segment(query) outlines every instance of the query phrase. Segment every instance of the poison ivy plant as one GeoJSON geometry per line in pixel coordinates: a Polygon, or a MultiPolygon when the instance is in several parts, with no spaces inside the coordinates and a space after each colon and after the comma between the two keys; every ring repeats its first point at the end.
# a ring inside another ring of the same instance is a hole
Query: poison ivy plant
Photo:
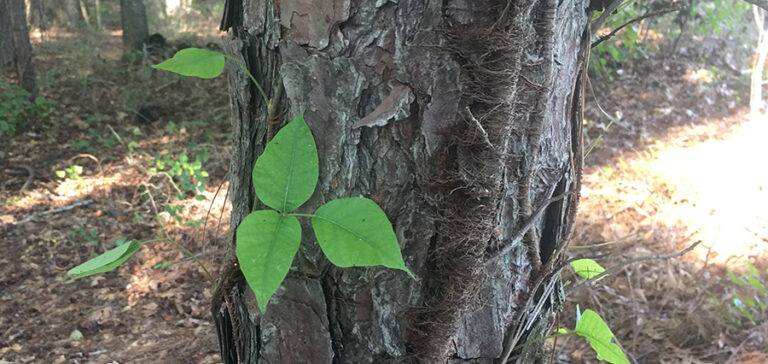
{"type": "MultiPolygon", "coordinates": [[[[341,267],[381,265],[390,268],[402,270],[413,276],[406,267],[391,223],[382,209],[374,202],[365,198],[348,198],[331,201],[320,207],[315,214],[302,214],[293,212],[309,200],[315,189],[319,174],[319,166],[316,146],[311,132],[301,114],[281,129],[267,145],[255,164],[252,174],[254,190],[258,199],[273,210],[260,210],[252,212],[241,223],[236,234],[236,255],[246,280],[256,296],[260,310],[265,313],[268,302],[287,275],[301,240],[301,227],[296,217],[310,217],[315,234],[322,250],[331,263],[341,267]]],[[[202,49],[190,48],[179,51],[170,59],[153,67],[184,75],[205,78],[217,77],[223,71],[225,59],[223,54],[202,49]]],[[[251,79],[268,102],[262,88],[249,73],[251,79]]],[[[244,71],[249,72],[242,64],[237,63],[244,71]]]]}
{"type": "Polygon", "coordinates": [[[130,242],[119,245],[112,249],[69,270],[67,274],[72,276],[68,282],[88,276],[110,271],[116,268],[139,250],[141,244],[136,240],[131,240],[130,242]]]}
{"type": "MultiPolygon", "coordinates": [[[[300,245],[302,230],[297,217],[309,217],[316,237],[321,249],[331,263],[339,267],[382,266],[403,271],[413,277],[405,264],[391,223],[382,209],[372,200],[360,197],[338,199],[327,202],[313,214],[299,213],[294,211],[310,199],[317,185],[319,170],[317,151],[313,136],[301,114],[281,129],[267,145],[263,153],[255,163],[252,174],[254,190],[258,199],[271,209],[253,211],[243,219],[236,233],[236,255],[247,282],[255,294],[261,312],[266,312],[268,303],[287,275],[300,245]]],[[[559,328],[555,336],[576,334],[587,339],[598,354],[598,358],[614,363],[629,363],[626,357],[617,344],[611,342],[613,334],[601,317],[592,310],[577,314],[577,324],[573,332],[559,328]]],[[[152,67],[190,76],[214,78],[223,72],[225,56],[219,53],[201,49],[190,48],[179,51],[173,58],[152,67]]],[[[127,241],[122,244],[68,271],[73,280],[114,269],[138,251],[141,245],[164,239],[142,242],[135,240],[127,241]]],[[[591,278],[605,270],[600,265],[588,258],[571,263],[574,270],[584,278],[591,278]]],[[[207,272],[204,266],[185,248],[168,239],[193,258],[207,272]]],[[[266,100],[266,95],[250,73],[249,75],[266,100]]],[[[247,73],[243,65],[238,64],[247,73]]]]}
{"type": "Polygon", "coordinates": [[[558,328],[555,333],[542,339],[545,340],[554,337],[577,335],[586,339],[595,351],[598,359],[607,361],[614,364],[630,364],[622,349],[617,344],[612,342],[614,336],[610,329],[600,315],[591,310],[587,310],[582,314],[578,305],[576,307],[576,325],[573,331],[563,328],[558,328]]]}
{"type": "Polygon", "coordinates": [[[737,276],[730,267],[727,270],[730,281],[737,285],[731,287],[734,295],[732,299],[733,306],[747,318],[752,324],[756,324],[764,319],[766,311],[768,313],[768,306],[763,302],[768,294],[768,290],[762,280],[761,274],[751,262],[745,261],[750,273],[741,274],[741,277],[737,276]]]}
{"type": "Polygon", "coordinates": [[[187,48],[179,51],[171,58],[159,64],[153,66],[153,68],[167,70],[185,76],[193,76],[206,79],[214,78],[218,76],[222,73],[225,63],[225,58],[223,54],[216,52],[198,48],[187,48]]]}
{"type": "Polygon", "coordinates": [[[265,313],[267,303],[287,275],[301,240],[301,227],[296,217],[310,217],[315,234],[322,250],[330,262],[340,267],[383,265],[390,268],[402,270],[413,276],[404,263],[392,225],[381,208],[371,200],[359,197],[333,200],[320,207],[314,214],[292,213],[312,196],[318,180],[318,158],[314,139],[302,116],[301,114],[280,130],[268,144],[253,168],[253,183],[257,198],[267,206],[276,210],[260,210],[252,212],[241,222],[236,235],[236,255],[247,282],[256,295],[260,310],[265,313]]]}
{"type": "MultiPolygon", "coordinates": [[[[570,263],[571,266],[578,275],[586,279],[590,279],[604,272],[605,270],[602,266],[595,261],[591,259],[579,259],[570,263]]],[[[601,280],[608,275],[605,275],[596,280],[597,281],[601,280]]]]}
{"type": "MultiPolygon", "coordinates": [[[[373,201],[362,197],[333,200],[320,207],[315,214],[293,213],[296,209],[308,201],[315,189],[319,174],[317,150],[313,136],[301,114],[281,129],[267,145],[255,164],[252,175],[254,189],[258,200],[275,210],[260,210],[252,212],[241,223],[236,234],[236,254],[241,270],[257,299],[260,311],[265,312],[269,301],[287,275],[301,242],[301,225],[296,217],[310,217],[320,247],[331,263],[343,267],[380,265],[405,271],[413,278],[412,274],[406,267],[391,223],[382,209],[373,201]]],[[[152,67],[183,75],[204,78],[215,78],[223,72],[226,57],[222,54],[204,49],[188,48],[177,52],[172,58],[152,67]]],[[[142,243],[132,240],[69,270],[72,280],[114,269],[136,252],[142,243]]],[[[187,250],[173,241],[168,240],[194,258],[207,274],[207,269],[187,250]]],[[[250,77],[265,99],[269,103],[261,87],[250,73],[250,77]]],[[[248,71],[241,63],[237,62],[244,71],[248,71]]]]}
{"type": "Polygon", "coordinates": [[[611,341],[614,336],[610,329],[600,315],[591,310],[587,309],[578,319],[574,332],[578,335],[587,339],[594,350],[596,351],[598,359],[607,361],[614,364],[629,364],[628,359],[619,346],[611,341]]]}
{"type": "Polygon", "coordinates": [[[261,311],[265,312],[267,302],[281,284],[288,272],[301,241],[301,227],[297,218],[293,216],[285,216],[273,210],[259,210],[251,213],[242,221],[237,232],[237,242],[236,253],[242,271],[249,285],[254,292],[261,311]]]}

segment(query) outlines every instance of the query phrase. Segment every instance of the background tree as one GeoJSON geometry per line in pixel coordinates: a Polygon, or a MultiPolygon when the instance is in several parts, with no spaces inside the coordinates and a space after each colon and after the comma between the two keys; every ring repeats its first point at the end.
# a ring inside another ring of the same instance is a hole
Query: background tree
{"type": "Polygon", "coordinates": [[[64,0],[64,8],[69,28],[74,29],[78,28],[83,21],[84,20],[79,10],[78,0],[64,0]]]}
{"type": "Polygon", "coordinates": [[[124,47],[129,50],[141,49],[144,41],[146,40],[149,34],[148,29],[146,11],[142,0],[120,0],[121,21],[123,32],[122,38],[124,47]]]}
{"type": "MultiPolygon", "coordinates": [[[[310,212],[333,198],[363,195],[377,200],[393,223],[409,268],[419,278],[412,280],[403,272],[377,268],[337,269],[329,264],[316,245],[304,241],[293,267],[265,314],[261,315],[236,266],[231,245],[220,288],[213,295],[213,309],[224,362],[391,362],[410,359],[431,362],[489,362],[509,355],[513,346],[543,336],[551,322],[553,310],[560,305],[558,264],[572,228],[581,170],[581,83],[589,42],[588,1],[459,1],[343,2],[228,0],[221,28],[230,30],[224,45],[228,54],[246,65],[270,96],[271,106],[265,105],[243,71],[230,73],[233,138],[230,191],[233,232],[255,204],[250,170],[276,126],[302,113],[315,136],[320,156],[320,183],[305,208],[310,212]]],[[[529,362],[540,346],[530,344],[517,361],[529,362]]]]}
{"type": "Polygon", "coordinates": [[[47,13],[46,14],[45,1],[43,0],[30,0],[28,10],[29,10],[28,19],[28,23],[30,27],[35,28],[39,28],[41,32],[47,30],[51,24],[48,24],[49,17],[47,13]]]}
{"type": "Polygon", "coordinates": [[[768,32],[765,28],[765,18],[766,10],[755,6],[753,9],[755,23],[759,33],[758,43],[756,49],[756,56],[753,65],[751,74],[750,97],[750,111],[752,115],[758,115],[762,107],[762,84],[764,64],[768,55],[768,32]]]}
{"type": "Polygon", "coordinates": [[[29,30],[26,21],[26,12],[24,0],[2,0],[0,15],[0,32],[5,34],[0,34],[0,50],[3,54],[0,58],[0,63],[6,65],[12,61],[15,67],[20,86],[29,92],[32,100],[36,97],[38,92],[34,68],[32,61],[32,49],[29,37],[29,30]],[[9,28],[10,32],[5,33],[9,28]]]}
{"type": "Polygon", "coordinates": [[[3,0],[0,4],[0,66],[6,67],[14,64],[15,58],[15,53],[12,36],[10,16],[10,9],[7,0],[3,0]]]}

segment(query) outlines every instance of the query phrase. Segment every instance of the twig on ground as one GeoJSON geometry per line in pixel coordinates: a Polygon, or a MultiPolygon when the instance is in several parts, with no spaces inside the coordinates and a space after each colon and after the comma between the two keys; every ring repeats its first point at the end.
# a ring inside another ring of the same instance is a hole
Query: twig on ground
{"type": "Polygon", "coordinates": [[[68,159],[68,163],[70,163],[70,164],[75,160],[79,158],[87,158],[92,160],[96,163],[99,168],[100,173],[104,174],[103,173],[103,169],[99,159],[91,154],[86,153],[82,153],[74,156],[68,159]]]}
{"type": "Polygon", "coordinates": [[[24,183],[20,189],[20,191],[23,191],[29,188],[29,187],[33,181],[35,176],[34,170],[31,166],[23,164],[22,164],[15,166],[16,169],[20,169],[27,172],[27,178],[24,183]]]}
{"type": "MultiPolygon", "coordinates": [[[[703,241],[699,240],[682,250],[676,253],[668,254],[658,254],[635,258],[614,265],[597,275],[589,279],[576,283],[572,286],[565,293],[566,296],[570,295],[578,287],[594,282],[627,266],[633,264],[645,261],[661,259],[664,260],[678,257],[690,252],[703,241]]],[[[560,270],[565,266],[561,266],[560,270]]]]}
{"type": "Polygon", "coordinates": [[[120,136],[114,129],[111,125],[107,125],[107,126],[115,137],[118,142],[124,146],[128,147],[127,146],[120,136]]]}
{"type": "Polygon", "coordinates": [[[19,221],[13,223],[13,225],[19,225],[31,221],[36,218],[47,215],[57,213],[92,204],[95,201],[91,200],[84,200],[68,206],[67,206],[45,211],[39,212],[34,213],[23,219],[19,221]]]}

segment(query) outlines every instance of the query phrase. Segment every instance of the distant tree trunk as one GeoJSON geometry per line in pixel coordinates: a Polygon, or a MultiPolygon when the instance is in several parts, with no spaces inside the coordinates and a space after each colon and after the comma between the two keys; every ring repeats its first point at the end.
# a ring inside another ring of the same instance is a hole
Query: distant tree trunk
{"type": "MultiPolygon", "coordinates": [[[[418,276],[415,281],[402,272],[375,267],[337,269],[324,258],[305,222],[302,245],[291,270],[263,316],[252,293],[236,273],[214,293],[213,310],[224,363],[493,363],[510,355],[510,349],[526,341],[536,343],[514,353],[517,363],[534,363],[541,352],[541,341],[553,324],[554,313],[562,302],[558,266],[570,235],[580,187],[582,75],[590,42],[588,0],[411,0],[389,1],[351,0],[227,0],[222,27],[230,30],[224,44],[227,54],[243,62],[282,111],[283,123],[303,112],[319,149],[320,181],[304,212],[311,212],[325,202],[338,197],[367,196],[378,202],[392,221],[409,268],[418,276]],[[514,238],[541,205],[546,207],[522,242],[514,238]],[[569,194],[564,199],[548,204],[550,197],[569,194]],[[496,257],[505,245],[512,249],[496,257]]],[[[230,195],[233,233],[255,204],[250,172],[269,135],[266,106],[245,74],[232,66],[229,74],[233,130],[230,195]]],[[[237,269],[231,244],[224,272],[237,269]]]]}
{"type": "Polygon", "coordinates": [[[144,41],[146,40],[149,34],[145,7],[142,0],[120,0],[121,16],[121,21],[123,32],[122,38],[124,47],[128,50],[141,49],[144,41]]]}
{"type": "Polygon", "coordinates": [[[95,6],[95,12],[97,25],[97,29],[102,29],[102,22],[101,13],[100,0],[95,0],[94,4],[95,6]]]}
{"type": "Polygon", "coordinates": [[[5,67],[10,66],[15,64],[15,57],[16,59],[15,49],[13,43],[13,36],[10,17],[10,5],[7,0],[0,0],[0,66],[5,67]]]}
{"type": "Polygon", "coordinates": [[[44,0],[30,0],[29,13],[29,23],[30,27],[36,27],[43,31],[48,30],[48,18],[45,11],[44,4],[44,0]]]}
{"type": "Polygon", "coordinates": [[[81,15],[84,20],[86,25],[90,26],[90,19],[87,8],[87,4],[86,4],[85,0],[78,0],[81,15]]]}
{"type": "Polygon", "coordinates": [[[169,14],[174,12],[178,10],[178,9],[181,5],[181,0],[164,0],[164,9],[166,16],[169,14]]]}
{"type": "Polygon", "coordinates": [[[11,37],[14,57],[14,61],[20,86],[29,92],[33,100],[36,97],[38,92],[32,60],[32,48],[30,43],[28,26],[26,22],[25,5],[24,0],[1,0],[5,2],[5,7],[10,19],[11,37]]]}
{"type": "Polygon", "coordinates": [[[78,0],[64,0],[64,9],[67,17],[68,25],[70,29],[77,29],[79,26],[81,20],[81,16],[78,5],[78,0]]]}
{"type": "Polygon", "coordinates": [[[753,5],[754,18],[759,35],[758,40],[758,44],[756,48],[756,55],[751,74],[750,101],[750,113],[754,116],[759,115],[762,108],[763,101],[762,88],[764,67],[768,53],[768,30],[765,29],[765,17],[766,11],[753,5]]]}

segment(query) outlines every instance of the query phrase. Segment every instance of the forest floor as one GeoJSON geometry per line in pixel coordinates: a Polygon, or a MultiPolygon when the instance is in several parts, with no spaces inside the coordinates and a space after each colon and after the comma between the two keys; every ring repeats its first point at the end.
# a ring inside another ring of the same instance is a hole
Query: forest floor
{"type": "MultiPolygon", "coordinates": [[[[229,110],[226,79],[203,80],[183,78],[146,68],[169,55],[122,57],[119,35],[61,33],[36,42],[36,63],[43,96],[55,101],[54,112],[10,138],[0,138],[0,314],[0,363],[211,363],[219,361],[215,330],[209,319],[209,281],[203,270],[166,240],[149,244],[115,271],[67,283],[66,270],[112,247],[120,239],[171,239],[195,253],[206,267],[216,267],[223,257],[229,222],[225,196],[229,156],[229,110]],[[205,190],[193,190],[199,178],[205,190]]],[[[768,363],[768,320],[765,313],[749,308],[750,297],[768,297],[729,278],[728,267],[737,278],[749,273],[748,260],[762,273],[756,277],[766,282],[768,224],[764,206],[768,206],[768,165],[759,158],[768,154],[768,121],[747,119],[743,65],[707,64],[694,54],[645,58],[609,76],[593,77],[594,93],[587,98],[586,144],[596,143],[587,158],[581,208],[570,257],[594,257],[605,267],[620,265],[620,269],[595,284],[574,289],[560,318],[562,326],[573,328],[576,306],[601,313],[634,363],[768,363]],[[700,239],[701,245],[679,259],[649,260],[622,266],[622,262],[655,254],[673,253],[700,239]],[[740,299],[754,324],[733,304],[734,298],[740,299]],[[596,108],[598,102],[615,123],[596,108]]],[[[597,363],[587,343],[574,337],[554,343],[553,357],[560,363],[597,363]]],[[[189,37],[171,42],[172,47],[216,47],[216,38],[189,37]]],[[[4,73],[0,82],[13,83],[10,73],[4,73]]]]}
{"type": "Polygon", "coordinates": [[[112,247],[122,237],[141,241],[169,237],[194,252],[207,267],[216,267],[226,250],[222,238],[228,236],[228,209],[223,208],[229,164],[229,104],[225,76],[210,80],[184,78],[146,67],[172,55],[175,47],[215,47],[218,39],[191,37],[170,42],[154,59],[142,56],[122,57],[121,35],[75,34],[62,33],[35,44],[37,70],[43,96],[55,101],[54,113],[11,138],[3,138],[0,153],[0,248],[0,363],[212,363],[218,361],[218,343],[209,313],[210,282],[203,270],[166,240],[149,244],[115,271],[69,282],[65,271],[112,247]],[[42,216],[33,214],[82,203],[88,205],[42,216]],[[203,182],[204,191],[197,191],[195,175],[203,182]],[[20,190],[28,180],[32,181],[25,190],[20,190]],[[35,174],[31,179],[25,165],[35,174]]]}
{"type": "MultiPolygon", "coordinates": [[[[768,293],[763,286],[768,283],[768,216],[764,207],[768,200],[768,165],[762,160],[768,153],[768,117],[747,115],[749,75],[722,43],[723,52],[707,61],[697,49],[673,56],[661,54],[636,62],[609,77],[593,77],[594,93],[588,93],[584,145],[596,144],[586,158],[580,208],[568,258],[594,258],[605,267],[617,267],[608,277],[588,286],[574,287],[561,318],[563,326],[574,328],[577,308],[595,310],[604,317],[633,363],[768,363],[768,313],[762,304],[767,304],[768,293]],[[680,258],[644,260],[648,257],[679,252],[697,242],[698,246],[680,258]],[[746,276],[758,282],[750,285],[746,276]]],[[[598,363],[585,340],[570,339],[556,347],[554,357],[561,363],[598,363]]],[[[575,286],[582,278],[568,277],[575,286]]]]}

